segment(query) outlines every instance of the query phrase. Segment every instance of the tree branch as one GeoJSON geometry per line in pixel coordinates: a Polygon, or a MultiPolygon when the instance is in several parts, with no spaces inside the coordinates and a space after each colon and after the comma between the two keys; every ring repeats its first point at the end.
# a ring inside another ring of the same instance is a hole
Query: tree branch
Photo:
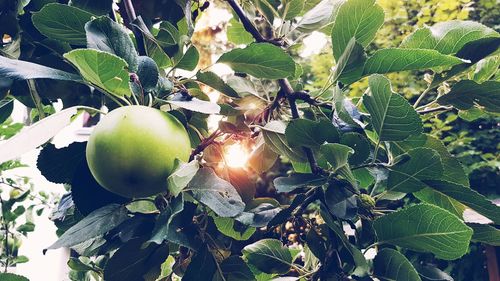
{"type": "Polygon", "coordinates": [[[196,155],[202,152],[215,141],[215,139],[221,135],[221,131],[219,131],[218,129],[215,131],[209,136],[201,141],[199,145],[193,150],[190,156],[189,161],[192,161],[196,155]]]}
{"type": "Polygon", "coordinates": [[[145,57],[146,53],[143,42],[143,37],[141,31],[136,27],[132,24],[137,18],[137,16],[133,5],[132,0],[123,0],[123,2],[128,20],[130,24],[131,29],[134,34],[137,44],[138,54],[145,57]]]}
{"type": "Polygon", "coordinates": [[[242,8],[236,1],[237,0],[226,0],[231,7],[233,9],[240,19],[246,31],[250,33],[255,39],[259,43],[263,42],[270,43],[277,46],[283,46],[284,44],[285,43],[281,40],[277,39],[270,39],[264,38],[257,28],[255,26],[250,20],[242,8]]]}

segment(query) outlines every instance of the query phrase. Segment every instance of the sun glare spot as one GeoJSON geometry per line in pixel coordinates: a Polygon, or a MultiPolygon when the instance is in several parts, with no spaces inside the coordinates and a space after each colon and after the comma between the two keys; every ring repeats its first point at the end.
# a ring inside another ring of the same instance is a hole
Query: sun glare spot
{"type": "Polygon", "coordinates": [[[237,168],[241,168],[245,166],[249,157],[249,153],[248,152],[241,144],[237,143],[229,146],[225,149],[225,160],[226,164],[230,167],[237,168]]]}

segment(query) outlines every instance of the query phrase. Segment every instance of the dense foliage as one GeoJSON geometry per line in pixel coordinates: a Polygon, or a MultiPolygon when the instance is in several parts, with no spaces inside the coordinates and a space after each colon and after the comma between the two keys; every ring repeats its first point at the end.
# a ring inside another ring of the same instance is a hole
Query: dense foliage
{"type": "MultiPolygon", "coordinates": [[[[500,246],[500,208],[470,187],[468,173],[448,149],[458,152],[470,143],[455,137],[450,141],[449,125],[458,118],[471,120],[500,113],[499,33],[486,25],[468,20],[468,1],[447,1],[436,9],[430,4],[399,29],[398,13],[387,15],[375,0],[266,0],[209,2],[185,0],[121,1],[116,9],[112,1],[69,0],[0,1],[3,12],[0,25],[3,41],[0,50],[0,122],[8,121],[14,99],[31,108],[34,124],[19,133],[15,132],[0,146],[0,161],[7,163],[24,153],[42,145],[37,167],[48,180],[68,186],[68,193],[61,199],[52,216],[61,237],[46,250],[69,246],[76,253],[68,262],[71,280],[280,280],[374,280],[452,280],[434,261],[458,260],[468,252],[471,241],[500,246]],[[74,143],[58,149],[49,140],[81,113],[97,116],[118,107],[143,104],[169,113],[182,123],[189,134],[192,150],[189,162],[177,161],[175,170],[164,182],[163,192],[153,197],[128,199],[107,191],[96,182],[86,162],[86,143],[74,143]],[[235,73],[222,77],[211,71],[211,65],[199,69],[201,49],[192,40],[197,19],[216,4],[231,10],[234,17],[226,34],[231,44],[215,62],[229,66],[235,73]],[[308,60],[296,57],[305,37],[316,31],[330,36],[332,48],[328,58],[308,60]],[[234,150],[251,155],[244,165],[233,165],[228,155],[234,150]],[[207,121],[215,116],[221,118],[216,129],[209,128],[207,121]],[[61,99],[64,108],[56,112],[52,104],[61,99]],[[477,214],[472,218],[463,219],[466,208],[477,214]],[[490,223],[481,225],[473,219],[482,216],[490,223]],[[412,25],[429,23],[417,29],[412,25]]],[[[406,14],[417,9],[404,2],[406,14]]],[[[487,158],[496,161],[494,148],[487,158]]],[[[8,273],[11,280],[25,280],[8,273]]],[[[479,161],[472,159],[468,167],[479,161]]]]}

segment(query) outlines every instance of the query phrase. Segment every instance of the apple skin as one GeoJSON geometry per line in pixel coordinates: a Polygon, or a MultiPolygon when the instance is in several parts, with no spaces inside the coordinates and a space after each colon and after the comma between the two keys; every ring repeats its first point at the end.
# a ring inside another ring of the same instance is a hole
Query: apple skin
{"type": "Polygon", "coordinates": [[[97,124],[88,141],[86,149],[86,157],[91,173],[99,184],[109,191],[127,198],[146,197],[167,191],[167,178],[172,172],[174,168],[174,162],[176,158],[183,161],[188,161],[191,149],[189,136],[183,125],[176,118],[169,114],[156,109],[144,106],[133,105],[118,108],[110,112],[97,124]]]}

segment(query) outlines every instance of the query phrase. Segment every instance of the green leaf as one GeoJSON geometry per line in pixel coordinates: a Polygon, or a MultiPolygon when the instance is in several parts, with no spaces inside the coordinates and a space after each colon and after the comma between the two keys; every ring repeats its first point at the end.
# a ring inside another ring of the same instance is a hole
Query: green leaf
{"type": "Polygon", "coordinates": [[[237,45],[246,45],[250,44],[255,41],[254,40],[253,36],[245,30],[244,26],[237,19],[233,18],[231,18],[229,22],[229,24],[227,28],[227,35],[228,41],[229,41],[237,45]]]}
{"type": "Polygon", "coordinates": [[[211,168],[201,168],[190,182],[184,191],[191,191],[194,198],[202,203],[206,205],[220,217],[233,217],[241,213],[244,209],[245,205],[240,196],[233,185],[217,176],[211,168]]]}
{"type": "Polygon", "coordinates": [[[167,207],[163,210],[157,218],[149,241],[158,244],[160,244],[167,241],[184,246],[191,249],[197,249],[200,245],[199,237],[193,234],[197,232],[196,226],[191,223],[196,209],[196,205],[189,202],[185,202],[182,195],[180,195],[171,200],[167,207]]]}
{"type": "Polygon", "coordinates": [[[29,281],[29,279],[23,276],[10,273],[0,273],[0,280],[5,281],[29,281]]]}
{"type": "Polygon", "coordinates": [[[450,91],[450,92],[438,98],[438,103],[442,105],[452,105],[457,108],[463,110],[467,110],[476,107],[495,113],[500,113],[500,81],[487,81],[481,84],[479,84],[472,80],[462,80],[455,84],[450,91]]]}
{"type": "Polygon", "coordinates": [[[23,131],[3,142],[0,146],[0,163],[6,162],[22,155],[38,147],[48,141],[64,128],[71,123],[71,119],[77,112],[80,107],[71,107],[58,112],[43,119],[28,127],[25,127],[23,131]]]}
{"type": "Polygon", "coordinates": [[[225,218],[221,217],[213,216],[214,223],[219,231],[226,236],[227,236],[239,241],[243,241],[247,240],[255,233],[256,229],[252,227],[244,225],[232,218],[225,218]]]}
{"type": "Polygon", "coordinates": [[[417,192],[413,192],[414,196],[423,202],[435,205],[444,209],[456,215],[457,217],[462,218],[464,212],[467,207],[456,200],[431,188],[426,187],[422,189],[417,192]]]}
{"type": "Polygon", "coordinates": [[[374,221],[374,226],[378,239],[378,243],[387,243],[406,248],[420,252],[432,252],[438,259],[452,260],[462,257],[468,250],[469,243],[472,235],[472,229],[465,225],[459,218],[447,211],[438,207],[427,204],[419,204],[408,207],[387,215],[382,216],[374,221]]]}
{"type": "Polygon", "coordinates": [[[343,180],[341,181],[335,180],[337,181],[331,181],[326,187],[324,194],[324,202],[330,213],[336,217],[340,219],[344,219],[349,220],[353,219],[357,214],[357,196],[350,191],[349,192],[348,186],[352,188],[351,184],[347,181],[343,180]]]}
{"type": "Polygon", "coordinates": [[[41,151],[37,160],[37,167],[45,178],[50,181],[56,183],[64,183],[71,184],[74,174],[80,163],[85,157],[86,142],[75,142],[66,147],[58,149],[52,144],[46,145],[41,151]]]}
{"type": "Polygon", "coordinates": [[[1,56],[0,57],[0,74],[5,78],[9,78],[15,80],[42,79],[42,78],[49,79],[72,81],[83,83],[83,81],[80,76],[75,74],[56,69],[33,63],[24,61],[11,59],[1,56]]]}
{"type": "Polygon", "coordinates": [[[285,274],[290,270],[293,260],[290,250],[282,244],[279,240],[273,239],[262,239],[243,248],[242,253],[247,261],[261,271],[265,273],[285,274]]]}
{"type": "Polygon", "coordinates": [[[56,242],[46,249],[55,249],[63,247],[70,247],[104,234],[118,226],[127,219],[128,219],[127,210],[124,206],[116,204],[110,204],[95,211],[90,214],[66,231],[56,242]]]}
{"type": "Polygon", "coordinates": [[[382,280],[389,281],[421,281],[419,275],[413,266],[404,255],[397,251],[389,248],[384,248],[378,252],[373,262],[374,266],[374,275],[378,278],[382,280]]]}
{"type": "Polygon", "coordinates": [[[441,193],[452,198],[475,211],[492,220],[495,224],[500,224],[500,206],[495,205],[495,204],[479,193],[472,189],[462,185],[441,180],[425,180],[424,182],[430,187],[436,191],[441,193]]]}
{"type": "Polygon", "coordinates": [[[212,280],[212,276],[213,276],[217,269],[216,261],[215,261],[214,257],[210,251],[206,246],[202,246],[200,250],[193,256],[191,260],[182,279],[184,281],[212,280]]]}
{"type": "Polygon", "coordinates": [[[176,168],[170,175],[167,179],[169,192],[174,196],[177,196],[189,183],[196,174],[200,167],[198,161],[194,160],[188,163],[182,163],[180,160],[176,159],[176,168]]]}
{"type": "Polygon", "coordinates": [[[370,154],[370,146],[368,140],[362,135],[358,133],[352,132],[343,134],[340,140],[340,144],[342,144],[350,147],[355,151],[349,158],[349,164],[353,165],[357,165],[361,164],[366,161],[370,154]]]}
{"type": "MultiPolygon", "coordinates": [[[[345,1],[343,0],[322,0],[318,4],[308,11],[307,11],[299,22],[297,26],[297,30],[304,33],[310,33],[314,31],[321,30],[328,34],[331,34],[331,29],[338,11],[341,6],[345,1]]],[[[305,4],[313,1],[307,0],[305,4]]]]}
{"type": "Polygon", "coordinates": [[[104,279],[108,281],[137,280],[144,280],[144,275],[153,270],[158,273],[155,277],[159,275],[161,265],[168,256],[168,246],[151,243],[144,245],[144,239],[138,238],[130,241],[122,245],[111,257],[107,262],[104,268],[104,279]]]}
{"type": "Polygon", "coordinates": [[[435,150],[427,148],[415,148],[400,156],[395,160],[397,163],[389,168],[390,170],[387,183],[387,190],[391,191],[408,193],[417,191],[427,186],[421,180],[440,178],[443,173],[443,168],[440,156],[435,150]],[[398,161],[398,159],[404,159],[401,157],[406,157],[410,159],[398,161]]]}
{"type": "Polygon", "coordinates": [[[493,226],[481,224],[472,223],[467,225],[472,228],[474,232],[472,237],[472,241],[486,244],[498,247],[499,245],[500,247],[500,230],[493,226]]]}
{"type": "Polygon", "coordinates": [[[113,0],[70,0],[68,5],[74,6],[79,8],[90,12],[96,15],[103,15],[107,14],[111,11],[113,2],[113,0]]]}
{"type": "Polygon", "coordinates": [[[394,145],[391,149],[395,154],[395,148],[400,149],[404,153],[414,148],[419,147],[424,147],[432,149],[438,152],[441,158],[444,170],[441,178],[447,181],[457,183],[462,185],[469,186],[469,180],[460,162],[453,156],[449,152],[443,142],[436,138],[430,135],[424,134],[412,136],[405,140],[399,142],[395,142],[394,145]]]}
{"type": "Polygon", "coordinates": [[[238,93],[231,87],[222,80],[218,75],[214,73],[209,71],[205,72],[200,72],[200,71],[196,73],[197,81],[198,81],[212,88],[229,97],[235,98],[239,98],[240,97],[238,93]]]}
{"type": "Polygon", "coordinates": [[[278,177],[274,179],[273,184],[277,192],[280,193],[291,192],[299,188],[314,186],[318,186],[326,183],[326,179],[317,175],[311,174],[303,174],[295,173],[285,177],[278,177]]]}
{"type": "Polygon", "coordinates": [[[314,121],[307,119],[293,119],[287,126],[285,132],[286,139],[291,148],[306,147],[316,148],[327,142],[331,143],[339,141],[339,132],[331,122],[325,118],[318,121],[314,121]]]}
{"type": "Polygon", "coordinates": [[[158,82],[160,78],[159,70],[156,62],[152,59],[146,56],[138,56],[138,64],[137,75],[139,78],[140,83],[145,92],[151,92],[157,89],[158,82]]]}
{"type": "Polygon", "coordinates": [[[242,258],[238,256],[231,256],[222,261],[223,262],[219,265],[226,280],[237,281],[257,281],[254,275],[248,266],[242,258]]]}
{"type": "Polygon", "coordinates": [[[276,153],[261,139],[261,141],[257,143],[256,148],[252,152],[249,157],[247,162],[249,167],[253,170],[259,175],[263,173],[268,171],[274,164],[278,158],[278,154],[276,153]]]}
{"type": "Polygon", "coordinates": [[[268,43],[253,43],[242,49],[235,49],[222,55],[217,62],[229,65],[234,71],[246,73],[258,78],[278,79],[293,76],[295,72],[295,63],[291,57],[278,47],[268,43]]]}
{"type": "Polygon", "coordinates": [[[389,49],[382,49],[377,51],[371,56],[367,60],[364,67],[363,74],[366,75],[377,73],[378,74],[382,74],[401,71],[412,70],[423,70],[438,67],[449,67],[464,63],[464,60],[450,55],[444,55],[435,50],[421,49],[387,48],[389,49]]]}
{"type": "Polygon", "coordinates": [[[484,38],[495,37],[500,37],[498,33],[492,29],[485,26],[477,22],[469,21],[464,21],[452,20],[454,21],[449,21],[437,23],[431,27],[424,27],[417,30],[403,40],[400,47],[407,48],[430,49],[436,50],[443,54],[455,54],[464,47],[467,43],[484,38]]]}
{"type": "Polygon", "coordinates": [[[335,172],[340,168],[348,165],[348,159],[350,155],[354,153],[354,151],[351,147],[344,145],[336,143],[329,143],[321,145],[320,150],[324,157],[332,167],[335,172]]]}
{"type": "Polygon", "coordinates": [[[304,0],[285,0],[283,4],[282,11],[283,9],[282,18],[285,20],[291,20],[298,16],[301,12],[304,7],[304,0]]]}
{"type": "Polygon", "coordinates": [[[10,116],[12,114],[14,107],[14,100],[3,99],[5,100],[0,100],[0,124],[4,123],[10,116]]]}
{"type": "Polygon", "coordinates": [[[286,156],[290,160],[298,162],[305,162],[307,158],[301,150],[296,149],[292,149],[287,142],[285,134],[286,130],[286,124],[281,121],[271,121],[264,126],[266,127],[261,127],[262,131],[262,134],[266,144],[277,154],[286,156]]]}
{"type": "Polygon", "coordinates": [[[94,49],[114,54],[126,61],[131,72],[136,72],[138,67],[138,56],[131,38],[123,26],[115,22],[106,16],[96,18],[85,24],[85,28],[88,48],[94,49]]]}
{"type": "Polygon", "coordinates": [[[366,61],[366,53],[361,45],[357,41],[356,43],[355,37],[352,37],[346,46],[344,51],[338,60],[333,73],[331,81],[339,81],[349,84],[360,79],[363,75],[363,71],[364,65],[366,61]]]}
{"type": "Polygon", "coordinates": [[[473,77],[473,80],[478,83],[482,83],[488,80],[494,76],[497,72],[500,66],[500,56],[493,56],[482,59],[478,62],[475,69],[473,77]]]}
{"type": "Polygon", "coordinates": [[[175,64],[174,62],[174,67],[190,71],[194,70],[198,64],[199,58],[199,53],[195,46],[190,46],[182,56],[175,64]]]}
{"type": "Polygon", "coordinates": [[[422,130],[422,122],[418,114],[408,102],[408,101],[398,94],[392,92],[390,81],[382,75],[372,75],[369,79],[369,83],[371,94],[363,96],[363,103],[372,117],[372,124],[375,131],[378,135],[379,141],[394,141],[403,140],[413,134],[419,134],[422,130]]]}
{"type": "Polygon", "coordinates": [[[126,61],[112,54],[101,51],[89,49],[77,49],[65,54],[64,57],[72,63],[79,71],[84,78],[86,80],[95,86],[113,95],[120,97],[131,95],[131,90],[129,84],[129,74],[126,69],[127,65],[126,61]]]}
{"type": "Polygon", "coordinates": [[[87,41],[86,42],[85,23],[91,20],[92,14],[78,8],[58,3],[49,3],[42,8],[39,12],[35,12],[32,16],[32,20],[34,25],[38,30],[42,34],[49,38],[76,45],[86,45],[87,41]]]}
{"type": "Polygon", "coordinates": [[[248,203],[245,211],[238,215],[235,219],[240,222],[246,225],[259,228],[266,226],[281,210],[279,203],[274,199],[262,198],[256,198],[249,202],[248,203]]]}
{"type": "Polygon", "coordinates": [[[333,53],[334,57],[338,60],[341,56],[346,48],[350,39],[354,37],[358,43],[365,47],[373,40],[378,30],[384,22],[384,10],[373,0],[347,0],[340,8],[335,18],[331,35],[332,39],[333,53]]]}

